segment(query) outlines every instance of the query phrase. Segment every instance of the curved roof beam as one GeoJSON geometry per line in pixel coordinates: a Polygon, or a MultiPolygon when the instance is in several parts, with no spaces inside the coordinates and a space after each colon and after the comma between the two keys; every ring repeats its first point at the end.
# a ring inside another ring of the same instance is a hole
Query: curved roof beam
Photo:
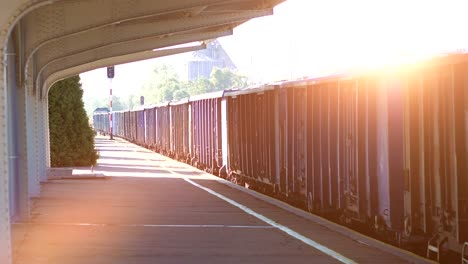
{"type": "Polygon", "coordinates": [[[61,1],[51,6],[44,7],[29,14],[22,21],[26,28],[28,37],[26,40],[24,61],[20,62],[21,67],[26,72],[35,53],[43,46],[61,39],[71,36],[88,32],[97,29],[121,23],[128,23],[140,19],[166,20],[170,19],[197,16],[209,7],[209,12],[219,12],[229,10],[236,5],[255,9],[256,6],[263,8],[271,8],[278,3],[275,2],[285,0],[271,0],[266,2],[262,0],[177,0],[173,1],[157,0],[144,0],[124,1],[102,0],[100,1],[61,1]],[[87,16],[83,20],[83,14],[87,16]]]}
{"type": "Polygon", "coordinates": [[[44,67],[51,62],[64,57],[68,57],[104,47],[113,47],[117,44],[130,44],[130,42],[140,39],[145,39],[156,36],[175,35],[184,32],[190,32],[196,30],[208,28],[218,25],[230,25],[234,23],[240,23],[258,17],[272,14],[273,12],[270,8],[263,10],[252,10],[246,11],[212,15],[191,17],[187,18],[166,20],[154,23],[148,23],[145,21],[138,23],[122,23],[87,32],[86,34],[81,34],[70,36],[48,45],[40,49],[36,56],[35,62],[38,72],[42,72],[44,67]]]}
{"type": "Polygon", "coordinates": [[[54,83],[58,81],[78,74],[87,71],[119,64],[128,63],[143,60],[155,58],[177,54],[187,52],[194,51],[206,48],[206,44],[202,42],[202,44],[194,46],[168,49],[142,52],[125,55],[97,60],[90,63],[79,65],[58,71],[49,76],[45,81],[42,88],[44,92],[43,96],[47,95],[50,88],[54,83]]]}
{"type": "Polygon", "coordinates": [[[38,74],[35,80],[38,88],[42,88],[41,94],[44,94],[44,87],[41,83],[41,80],[47,79],[56,72],[62,71],[68,68],[71,68],[92,63],[94,61],[121,56],[134,54],[159,48],[167,47],[197,41],[202,41],[233,34],[232,29],[227,29],[220,27],[216,29],[212,29],[205,32],[204,31],[194,32],[164,38],[156,37],[121,43],[109,46],[106,46],[57,59],[44,67],[38,74]]]}
{"type": "Polygon", "coordinates": [[[64,37],[80,34],[94,29],[111,25],[116,23],[129,21],[137,19],[183,11],[188,11],[184,14],[190,15],[190,9],[194,9],[194,12],[209,5],[213,5],[233,2],[233,0],[200,0],[196,1],[186,0],[169,1],[161,0],[147,0],[125,1],[103,0],[99,1],[56,1],[57,3],[37,9],[28,14],[22,21],[27,29],[28,38],[25,45],[25,58],[30,59],[34,52],[44,45],[64,37]],[[86,14],[86,19],[83,19],[83,14],[86,14]]]}

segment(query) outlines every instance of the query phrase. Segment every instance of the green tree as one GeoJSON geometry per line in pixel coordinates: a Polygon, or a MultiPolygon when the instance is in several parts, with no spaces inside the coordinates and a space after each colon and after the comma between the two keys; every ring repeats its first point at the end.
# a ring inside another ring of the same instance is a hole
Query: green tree
{"type": "Polygon", "coordinates": [[[214,91],[214,87],[212,83],[207,79],[203,77],[202,77],[192,81],[185,82],[181,85],[182,89],[183,89],[189,93],[189,95],[194,95],[206,93],[213,91],[214,91]]]}
{"type": "Polygon", "coordinates": [[[156,78],[156,86],[158,102],[164,102],[169,101],[173,99],[173,95],[176,91],[180,89],[180,85],[179,78],[176,73],[175,69],[165,64],[155,68],[156,78]]]}
{"type": "Polygon", "coordinates": [[[112,100],[113,101],[112,104],[113,107],[112,110],[115,111],[127,110],[129,108],[127,103],[124,98],[116,96],[114,96],[112,100]]]}
{"type": "MultiPolygon", "coordinates": [[[[131,95],[127,96],[126,100],[128,108],[122,110],[132,110],[136,107],[140,105],[139,96],[134,95],[131,95]]],[[[146,96],[145,98],[145,102],[147,100],[146,96]]]]}
{"type": "Polygon", "coordinates": [[[244,88],[248,86],[248,82],[247,77],[238,74],[227,68],[220,69],[218,68],[214,68],[211,73],[210,76],[210,81],[212,84],[216,92],[217,91],[232,88],[244,88]]]}
{"type": "Polygon", "coordinates": [[[189,97],[190,96],[188,92],[186,90],[178,89],[180,90],[176,90],[173,94],[173,100],[178,100],[189,97]]]}
{"type": "Polygon", "coordinates": [[[244,88],[248,86],[248,78],[227,68],[222,69],[214,68],[209,79],[202,77],[192,81],[181,81],[175,70],[171,65],[166,64],[162,64],[154,67],[154,73],[144,86],[140,90],[137,97],[141,95],[145,96],[145,104],[155,104],[174,100],[178,100],[188,96],[196,95],[206,93],[232,88],[244,88]]]}
{"type": "Polygon", "coordinates": [[[172,66],[166,64],[162,64],[156,66],[153,71],[154,73],[148,81],[140,90],[137,97],[144,96],[145,98],[145,104],[155,104],[172,100],[175,92],[180,89],[180,85],[179,78],[175,70],[172,66]]]}
{"type": "Polygon", "coordinates": [[[51,163],[52,167],[84,166],[95,165],[98,157],[98,155],[94,148],[94,133],[89,123],[82,99],[83,95],[79,76],[75,76],[58,82],[51,87],[49,94],[49,123],[50,135],[51,163]]]}

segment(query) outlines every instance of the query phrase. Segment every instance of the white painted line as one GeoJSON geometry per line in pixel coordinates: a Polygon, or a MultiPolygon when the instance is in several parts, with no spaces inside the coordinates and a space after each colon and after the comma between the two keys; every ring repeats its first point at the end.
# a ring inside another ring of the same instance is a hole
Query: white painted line
{"type": "Polygon", "coordinates": [[[249,225],[250,226],[244,225],[169,225],[147,224],[108,224],[86,223],[15,223],[12,225],[44,225],[67,226],[88,226],[95,227],[93,226],[102,227],[145,227],[168,228],[224,228],[245,229],[272,229],[276,227],[271,226],[249,225]]]}
{"type": "Polygon", "coordinates": [[[221,199],[251,215],[268,224],[282,231],[296,239],[336,259],[343,263],[350,264],[355,264],[356,262],[340,254],[339,253],[324,246],[311,239],[304,236],[294,231],[289,228],[278,223],[254,211],[249,208],[226,197],[208,188],[198,184],[187,178],[184,178],[184,180],[193,185],[221,199]]]}

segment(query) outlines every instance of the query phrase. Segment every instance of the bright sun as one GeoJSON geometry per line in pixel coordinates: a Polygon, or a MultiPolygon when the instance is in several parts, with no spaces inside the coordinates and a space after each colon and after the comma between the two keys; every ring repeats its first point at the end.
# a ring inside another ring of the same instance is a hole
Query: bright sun
{"type": "Polygon", "coordinates": [[[234,36],[237,49],[248,59],[244,63],[268,81],[326,74],[358,68],[368,68],[409,63],[443,53],[460,51],[468,46],[468,17],[465,13],[468,7],[468,2],[447,0],[441,1],[402,1],[398,0],[386,1],[369,1],[365,0],[347,1],[330,0],[324,1],[296,0],[288,0],[276,8],[274,16],[253,20],[237,29],[234,36]]]}

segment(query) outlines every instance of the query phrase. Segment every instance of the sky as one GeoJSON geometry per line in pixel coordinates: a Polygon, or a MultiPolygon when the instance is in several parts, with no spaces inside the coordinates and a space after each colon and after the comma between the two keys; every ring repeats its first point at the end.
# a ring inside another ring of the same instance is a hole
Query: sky
{"type": "MultiPolygon", "coordinates": [[[[435,1],[428,0],[424,1],[415,0],[409,1],[329,0],[325,1],[297,0],[287,0],[275,8],[273,16],[254,19],[236,28],[233,35],[218,39],[241,73],[245,74],[257,83],[261,83],[312,76],[322,76],[354,69],[364,69],[381,66],[399,64],[419,60],[439,54],[465,50],[468,46],[468,17],[466,13],[468,1],[449,0],[435,1]]],[[[175,55],[159,59],[155,59],[116,66],[112,87],[116,96],[123,96],[133,93],[148,80],[154,66],[161,62],[170,63],[183,70],[183,55],[175,55]]],[[[85,97],[107,95],[109,86],[105,68],[80,74],[85,97]]]]}

